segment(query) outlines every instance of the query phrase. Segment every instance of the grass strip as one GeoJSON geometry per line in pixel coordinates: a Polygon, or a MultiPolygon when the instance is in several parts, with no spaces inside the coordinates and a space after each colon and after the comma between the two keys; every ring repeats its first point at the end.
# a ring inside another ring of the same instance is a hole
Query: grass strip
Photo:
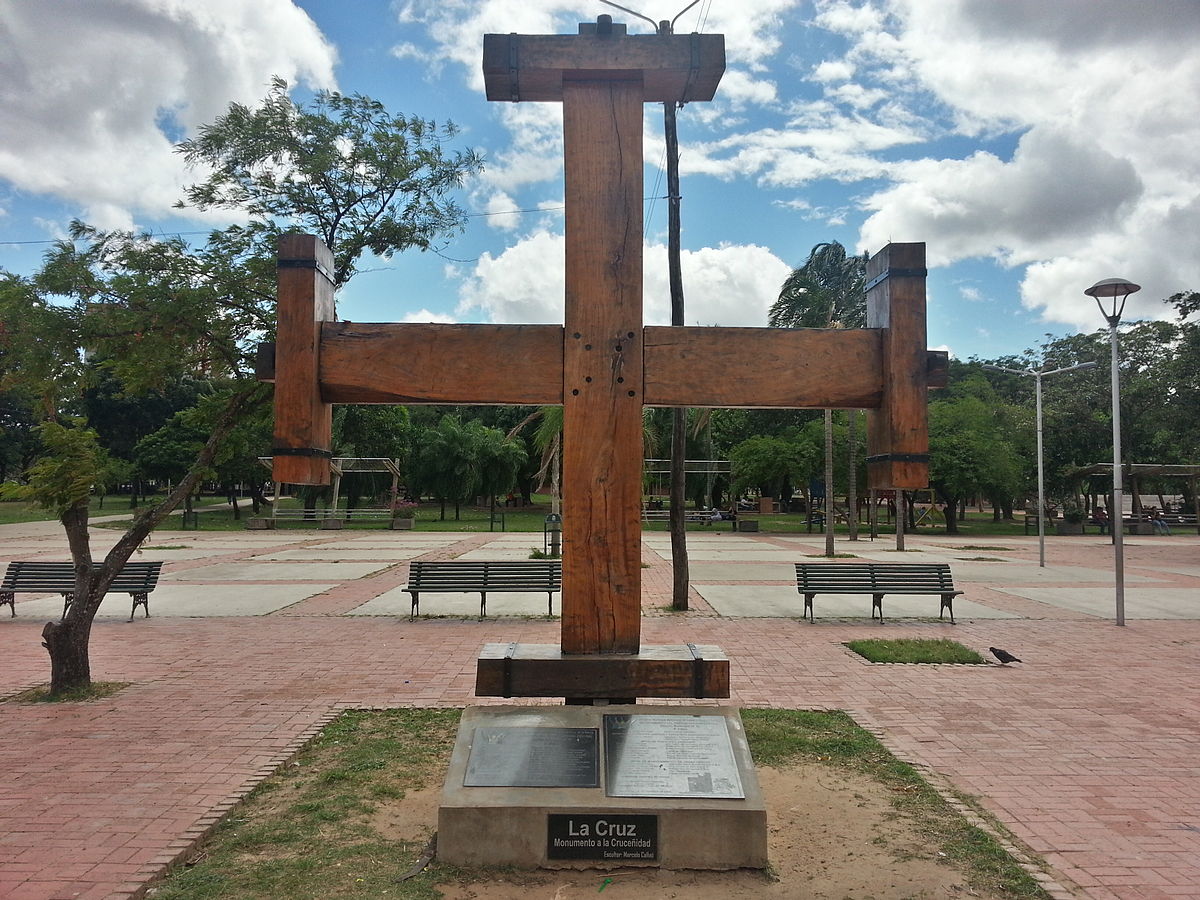
{"type": "Polygon", "coordinates": [[[976,652],[957,642],[947,639],[866,639],[846,642],[845,647],[872,662],[883,663],[970,664],[982,664],[986,661],[976,652]]]}

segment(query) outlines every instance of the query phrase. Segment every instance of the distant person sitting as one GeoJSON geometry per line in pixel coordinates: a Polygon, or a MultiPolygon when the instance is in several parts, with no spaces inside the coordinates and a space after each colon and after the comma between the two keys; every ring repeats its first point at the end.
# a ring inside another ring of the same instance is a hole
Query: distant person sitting
{"type": "Polygon", "coordinates": [[[711,511],[710,523],[716,523],[721,522],[723,518],[722,514],[720,510],[714,507],[711,511]]]}
{"type": "Polygon", "coordinates": [[[1151,507],[1149,511],[1149,518],[1156,534],[1170,535],[1171,533],[1169,526],[1162,514],[1155,507],[1151,507]]]}
{"type": "Polygon", "coordinates": [[[1093,512],[1092,522],[1098,526],[1101,535],[1109,533],[1111,523],[1109,517],[1107,509],[1103,507],[1097,507],[1093,512]]]}

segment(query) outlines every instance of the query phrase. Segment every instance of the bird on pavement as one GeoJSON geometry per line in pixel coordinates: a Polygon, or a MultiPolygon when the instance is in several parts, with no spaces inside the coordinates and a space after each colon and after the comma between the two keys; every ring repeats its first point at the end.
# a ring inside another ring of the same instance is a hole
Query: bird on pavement
{"type": "Polygon", "coordinates": [[[999,660],[1002,665],[1006,665],[1013,662],[1021,662],[1023,661],[1002,648],[993,647],[989,647],[989,651],[999,660]]]}

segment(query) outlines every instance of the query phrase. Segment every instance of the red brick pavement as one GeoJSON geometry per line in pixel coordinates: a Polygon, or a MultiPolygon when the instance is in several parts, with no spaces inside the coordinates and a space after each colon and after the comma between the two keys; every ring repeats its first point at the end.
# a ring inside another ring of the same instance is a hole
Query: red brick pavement
{"type": "MultiPolygon", "coordinates": [[[[1092,898],[1200,897],[1200,621],[1131,621],[1126,628],[1041,607],[1041,619],[985,620],[952,625],[748,619],[717,618],[699,599],[694,614],[661,614],[669,595],[669,568],[648,553],[646,643],[715,642],[731,656],[735,704],[759,706],[848,709],[903,758],[937,773],[957,790],[977,797],[1019,840],[1047,859],[1060,882],[1092,898]],[[840,644],[851,637],[950,635],[975,648],[1000,645],[1020,652],[1023,667],[885,666],[866,664],[840,644]]],[[[134,684],[108,701],[60,706],[0,704],[0,898],[133,897],[197,841],[236,802],[342,708],[468,704],[473,698],[474,657],[487,640],[556,641],[557,623],[512,619],[487,622],[331,617],[372,592],[361,579],[329,591],[309,612],[236,619],[167,619],[97,623],[92,637],[94,676],[134,684]]],[[[0,620],[0,681],[7,693],[44,680],[48,668],[39,642],[40,620],[0,620]]],[[[1196,565],[1196,541],[1183,538],[1131,550],[1131,572],[1151,571],[1170,560],[1196,565]]],[[[1104,549],[1094,541],[1057,552],[1059,562],[1095,562],[1104,549]]],[[[375,594],[395,586],[395,567],[375,583],[375,594]]],[[[1032,603],[989,591],[986,602],[1012,600],[1014,609],[1032,603]]],[[[1017,556],[1036,555],[1036,545],[1024,541],[1017,556]]]]}

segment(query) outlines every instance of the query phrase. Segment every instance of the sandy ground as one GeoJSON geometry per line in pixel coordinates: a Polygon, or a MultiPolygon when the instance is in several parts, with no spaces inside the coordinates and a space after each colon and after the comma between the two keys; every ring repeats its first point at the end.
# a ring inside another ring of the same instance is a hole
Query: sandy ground
{"type": "MultiPolygon", "coordinates": [[[[720,900],[727,898],[873,898],[913,898],[990,897],[968,889],[964,875],[935,856],[914,826],[891,809],[889,791],[864,777],[811,763],[779,770],[761,767],[757,770],[768,808],[770,874],[749,870],[715,872],[623,868],[611,870],[549,871],[510,874],[490,880],[441,886],[447,900],[567,900],[604,894],[605,898],[720,900]]],[[[440,787],[408,792],[403,802],[381,807],[372,822],[386,838],[424,842],[435,829],[440,787]]]]}

